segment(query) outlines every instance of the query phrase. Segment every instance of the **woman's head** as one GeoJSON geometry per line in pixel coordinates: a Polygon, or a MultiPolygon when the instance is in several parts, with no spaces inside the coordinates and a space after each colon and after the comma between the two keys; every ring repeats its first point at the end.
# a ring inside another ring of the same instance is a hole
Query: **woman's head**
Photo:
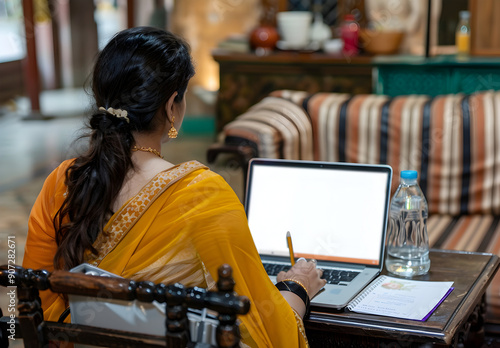
{"type": "MultiPolygon", "coordinates": [[[[97,253],[92,245],[98,235],[111,215],[113,203],[120,191],[127,174],[133,166],[131,151],[135,142],[134,133],[151,133],[165,129],[165,125],[172,121],[172,114],[166,115],[171,110],[177,110],[177,118],[182,118],[185,107],[184,95],[190,78],[195,74],[188,46],[183,40],[168,32],[154,28],[138,27],[125,30],[114,36],[98,56],[92,77],[92,89],[95,99],[95,111],[90,120],[89,146],[87,152],[76,159],[66,172],[67,195],[64,202],[54,219],[58,249],[54,259],[55,268],[69,269],[83,262],[86,251],[97,253]]],[[[183,120],[176,119],[176,124],[183,120]]]]}
{"type": "Polygon", "coordinates": [[[113,37],[99,55],[95,65],[92,77],[92,89],[97,107],[112,108],[126,110],[130,121],[129,126],[132,131],[146,132],[154,130],[157,126],[155,122],[164,122],[166,102],[176,93],[174,100],[178,103],[182,101],[190,78],[195,74],[190,54],[189,46],[181,39],[171,33],[158,29],[147,27],[137,27],[122,31],[113,37]]]}

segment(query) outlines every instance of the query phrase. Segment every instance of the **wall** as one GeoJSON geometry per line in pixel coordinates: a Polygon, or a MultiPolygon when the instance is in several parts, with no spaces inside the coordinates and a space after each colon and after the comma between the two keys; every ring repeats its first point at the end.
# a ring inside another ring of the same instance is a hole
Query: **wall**
{"type": "Polygon", "coordinates": [[[192,81],[192,85],[199,85],[204,88],[213,91],[217,90],[219,86],[218,75],[218,64],[211,58],[211,50],[216,47],[218,42],[235,33],[248,33],[257,25],[260,14],[260,0],[182,0],[175,3],[171,17],[172,22],[171,29],[182,36],[191,44],[192,54],[196,64],[197,73],[192,81]]]}

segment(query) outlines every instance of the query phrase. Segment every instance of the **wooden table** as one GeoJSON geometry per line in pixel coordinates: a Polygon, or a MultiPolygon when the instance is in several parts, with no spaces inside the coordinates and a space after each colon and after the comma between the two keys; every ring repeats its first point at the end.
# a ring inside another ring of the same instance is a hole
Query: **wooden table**
{"type": "Polygon", "coordinates": [[[429,274],[413,278],[418,280],[441,281],[453,281],[455,289],[430,317],[427,321],[423,322],[348,312],[324,312],[313,309],[309,318],[305,323],[308,338],[312,347],[378,347],[386,345],[393,347],[419,347],[431,343],[435,346],[457,346],[462,343],[466,346],[480,347],[482,338],[483,316],[485,307],[484,295],[487,287],[499,267],[499,257],[492,254],[454,251],[448,250],[431,250],[430,254],[431,262],[431,268],[429,274]]]}

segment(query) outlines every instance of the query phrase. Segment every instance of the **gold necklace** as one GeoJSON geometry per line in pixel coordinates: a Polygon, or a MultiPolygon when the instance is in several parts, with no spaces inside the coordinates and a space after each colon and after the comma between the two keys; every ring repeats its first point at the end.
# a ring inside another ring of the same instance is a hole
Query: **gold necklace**
{"type": "Polygon", "coordinates": [[[138,147],[135,145],[134,145],[131,150],[135,152],[136,151],[150,152],[151,153],[163,159],[163,158],[158,150],[154,149],[150,147],[146,148],[147,147],[138,147]]]}

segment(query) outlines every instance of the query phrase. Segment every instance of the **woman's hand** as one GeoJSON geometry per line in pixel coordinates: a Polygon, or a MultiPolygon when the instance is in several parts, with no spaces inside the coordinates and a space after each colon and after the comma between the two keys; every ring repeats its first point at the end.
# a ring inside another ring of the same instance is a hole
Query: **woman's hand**
{"type": "Polygon", "coordinates": [[[311,260],[307,261],[303,258],[300,258],[291,269],[286,272],[282,271],[278,274],[277,279],[278,282],[288,279],[295,280],[300,283],[304,285],[308,293],[310,300],[326,285],[326,280],[319,278],[323,275],[323,270],[316,268],[316,260],[311,260]]]}

